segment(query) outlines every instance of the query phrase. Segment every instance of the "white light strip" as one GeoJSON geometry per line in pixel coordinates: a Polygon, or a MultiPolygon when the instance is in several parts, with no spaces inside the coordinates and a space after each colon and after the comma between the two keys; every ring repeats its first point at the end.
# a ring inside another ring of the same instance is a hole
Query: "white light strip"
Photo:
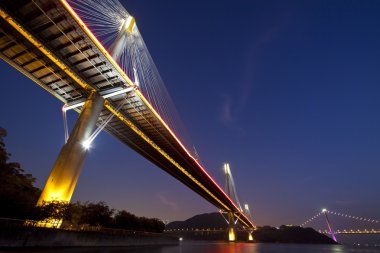
{"type": "MultiPolygon", "coordinates": [[[[103,96],[101,96],[105,99],[118,95],[125,93],[127,93],[135,89],[133,87],[130,87],[117,91],[107,94],[103,96]]],[[[78,107],[83,106],[85,102],[81,102],[76,104],[64,106],[63,109],[65,111],[72,109],[74,109],[78,107]]]]}
{"type": "Polygon", "coordinates": [[[133,87],[129,87],[118,91],[116,91],[111,93],[103,96],[104,99],[118,95],[125,93],[127,93],[135,89],[133,87]]]}
{"type": "Polygon", "coordinates": [[[74,109],[78,107],[82,106],[86,103],[85,102],[82,102],[68,106],[64,106],[62,109],[62,110],[67,111],[67,110],[74,109]]]}

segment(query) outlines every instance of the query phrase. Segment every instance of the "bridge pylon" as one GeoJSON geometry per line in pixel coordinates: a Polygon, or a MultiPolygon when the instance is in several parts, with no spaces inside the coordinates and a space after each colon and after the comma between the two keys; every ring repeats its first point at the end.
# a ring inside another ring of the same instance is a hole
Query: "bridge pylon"
{"type": "Polygon", "coordinates": [[[232,242],[236,240],[235,228],[235,224],[234,213],[232,212],[230,212],[227,214],[228,218],[228,239],[231,243],[232,242]]]}
{"type": "MultiPolygon", "coordinates": [[[[225,188],[226,192],[230,197],[237,205],[237,207],[241,209],[242,211],[241,206],[238,198],[235,185],[230,168],[229,164],[224,162],[223,166],[225,175],[225,188]]],[[[228,233],[228,241],[235,241],[236,239],[235,224],[238,222],[235,218],[234,212],[227,212],[228,233]]]]}
{"type": "Polygon", "coordinates": [[[45,202],[60,201],[69,202],[71,198],[78,180],[80,173],[85,161],[88,151],[88,147],[85,146],[86,142],[94,131],[100,114],[103,108],[104,100],[102,97],[95,92],[92,92],[85,103],[77,121],[66,143],[61,150],[50,174],[46,182],[37,204],[37,205],[41,205],[45,202]]]}
{"type": "MultiPolygon", "coordinates": [[[[244,207],[244,213],[251,221],[252,219],[252,217],[249,209],[249,205],[247,204],[245,204],[244,207]]],[[[248,241],[253,241],[254,239],[252,233],[253,233],[253,229],[247,228],[248,236],[248,241]]]]}
{"type": "MultiPolygon", "coordinates": [[[[221,212],[222,215],[227,214],[226,222],[228,223],[228,237],[229,241],[235,241],[236,237],[235,226],[238,220],[242,213],[250,220],[252,220],[251,214],[250,213],[248,204],[244,204],[244,211],[239,200],[234,180],[231,171],[230,167],[228,163],[224,163],[223,166],[224,171],[225,175],[225,191],[234,202],[240,210],[239,214],[238,212],[234,213],[229,211],[225,212],[221,212]]],[[[248,233],[248,241],[253,241],[253,228],[247,228],[243,227],[248,233]]]]}
{"type": "MultiPolygon", "coordinates": [[[[114,41],[110,47],[110,53],[115,60],[119,61],[125,49],[126,43],[127,45],[128,36],[132,34],[133,30],[133,29],[136,25],[135,20],[132,16],[128,15],[123,19],[123,20],[122,24],[119,29],[119,31],[117,37],[114,41]]],[[[136,75],[135,78],[136,80],[136,75]]]]}
{"type": "Polygon", "coordinates": [[[326,222],[329,230],[329,232],[332,238],[336,243],[337,241],[335,234],[333,230],[333,228],[331,224],[327,215],[327,209],[323,209],[322,212],[323,214],[324,212],[326,222]]]}

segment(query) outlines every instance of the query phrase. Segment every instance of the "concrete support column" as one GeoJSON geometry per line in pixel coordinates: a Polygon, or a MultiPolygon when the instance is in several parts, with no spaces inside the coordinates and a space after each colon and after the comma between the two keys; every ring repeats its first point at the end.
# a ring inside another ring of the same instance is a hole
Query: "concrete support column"
{"type": "Polygon", "coordinates": [[[88,151],[82,146],[83,142],[87,140],[95,130],[97,120],[103,108],[104,100],[102,97],[95,92],[93,92],[86,101],[83,108],[66,144],[62,148],[58,157],[49,176],[39,199],[36,205],[42,205],[44,200],[45,202],[56,201],[62,201],[69,202],[71,198],[85,160],[88,151]]]}
{"type": "Polygon", "coordinates": [[[234,241],[236,240],[235,227],[235,220],[233,212],[229,212],[228,215],[228,240],[230,241],[234,241]]]}
{"type": "Polygon", "coordinates": [[[253,241],[253,238],[252,231],[248,231],[248,241],[253,241]]]}
{"type": "Polygon", "coordinates": [[[110,53],[113,58],[114,58],[118,63],[123,52],[126,42],[127,38],[127,34],[125,32],[121,32],[117,37],[113,43],[110,48],[110,53]]]}
{"type": "Polygon", "coordinates": [[[127,42],[128,37],[132,32],[136,24],[135,23],[135,19],[131,16],[127,16],[129,17],[126,17],[122,24],[118,33],[117,37],[112,44],[109,51],[112,57],[117,61],[119,61],[122,54],[125,50],[125,45],[127,42]]]}

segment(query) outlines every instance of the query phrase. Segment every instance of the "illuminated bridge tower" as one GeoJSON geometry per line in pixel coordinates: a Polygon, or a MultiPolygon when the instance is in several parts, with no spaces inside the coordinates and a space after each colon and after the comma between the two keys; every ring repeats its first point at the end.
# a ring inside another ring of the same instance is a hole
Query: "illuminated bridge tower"
{"type": "MultiPolygon", "coordinates": [[[[37,205],[41,205],[45,202],[58,201],[69,202],[72,196],[87,155],[90,145],[94,138],[93,134],[100,114],[103,108],[104,98],[95,92],[92,93],[84,104],[81,113],[66,143],[62,148],[58,157],[49,176],[39,199],[37,205]]],[[[127,40],[135,27],[135,19],[131,16],[127,16],[119,29],[119,33],[110,48],[112,57],[118,62],[124,51],[127,40]]],[[[135,72],[135,83],[138,84],[138,78],[135,72]]]]}
{"type": "Polygon", "coordinates": [[[128,36],[132,34],[133,30],[135,27],[135,19],[131,16],[129,15],[123,19],[122,24],[119,29],[119,32],[116,39],[115,40],[112,44],[110,48],[110,52],[113,58],[117,61],[120,59],[125,49],[126,44],[127,42],[128,36]]]}
{"type": "MultiPolygon", "coordinates": [[[[252,216],[249,209],[249,205],[247,204],[245,204],[244,207],[244,214],[251,220],[252,220],[252,216]]],[[[252,237],[253,229],[251,228],[247,228],[248,234],[248,241],[253,241],[253,235],[252,237]]]]}
{"type": "Polygon", "coordinates": [[[103,108],[104,99],[95,92],[93,92],[87,99],[83,106],[83,108],[75,125],[66,143],[62,148],[49,176],[37,204],[42,206],[43,202],[60,201],[69,202],[72,196],[87,155],[88,149],[86,146],[87,141],[95,130],[98,118],[103,108]]]}
{"type": "MultiPolygon", "coordinates": [[[[225,190],[226,192],[229,196],[236,204],[239,209],[242,210],[237,194],[235,185],[230,168],[229,164],[227,163],[226,163],[222,166],[224,167],[225,179],[225,190]]],[[[237,222],[237,220],[235,220],[235,213],[231,212],[228,212],[227,214],[228,220],[227,218],[228,226],[228,240],[231,241],[235,241],[236,239],[236,235],[235,226],[237,222]]]]}
{"type": "Polygon", "coordinates": [[[336,243],[337,241],[335,234],[333,230],[333,228],[331,224],[327,215],[327,211],[328,213],[327,209],[323,209],[322,212],[323,214],[324,212],[326,222],[329,230],[329,232],[332,238],[336,243]]]}

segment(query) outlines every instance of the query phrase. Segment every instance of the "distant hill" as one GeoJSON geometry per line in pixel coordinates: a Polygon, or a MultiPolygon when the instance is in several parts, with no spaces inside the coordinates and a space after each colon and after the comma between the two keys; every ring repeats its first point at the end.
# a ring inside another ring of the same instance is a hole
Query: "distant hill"
{"type": "Polygon", "coordinates": [[[221,214],[216,212],[214,213],[210,213],[200,214],[192,217],[184,221],[178,221],[170,222],[170,223],[166,225],[166,229],[194,229],[221,228],[227,228],[227,224],[225,220],[221,215],[221,214]]]}
{"type": "MultiPolygon", "coordinates": [[[[169,233],[188,239],[201,240],[226,240],[227,234],[226,232],[227,228],[227,223],[220,213],[205,213],[190,218],[184,221],[175,221],[166,225],[166,230],[182,230],[180,231],[170,231],[169,233]],[[218,231],[202,232],[196,229],[218,229],[218,231]]],[[[336,244],[331,238],[318,232],[311,228],[304,228],[296,226],[281,226],[278,228],[267,226],[259,227],[253,232],[253,237],[256,242],[269,243],[289,243],[312,244],[336,244]]],[[[247,232],[238,230],[237,235],[238,240],[246,240],[247,232]]]]}
{"type": "Polygon", "coordinates": [[[337,244],[331,238],[325,235],[318,232],[311,228],[305,228],[297,226],[281,226],[278,228],[267,226],[260,227],[255,231],[253,232],[253,236],[258,242],[279,243],[288,243],[311,244],[337,244]]]}

